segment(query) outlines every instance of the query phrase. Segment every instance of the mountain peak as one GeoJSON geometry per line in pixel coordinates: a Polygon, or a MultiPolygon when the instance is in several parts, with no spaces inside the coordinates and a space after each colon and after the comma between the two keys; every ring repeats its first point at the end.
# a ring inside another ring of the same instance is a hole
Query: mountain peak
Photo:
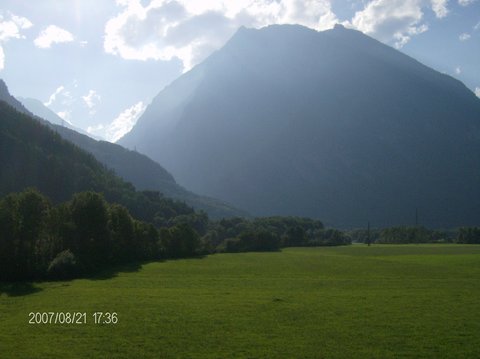
{"type": "Polygon", "coordinates": [[[223,199],[256,215],[293,215],[319,218],[332,225],[350,227],[373,221],[379,226],[408,224],[416,207],[425,213],[423,225],[439,227],[479,224],[477,214],[480,210],[480,156],[479,132],[480,102],[454,79],[447,77],[392,48],[360,32],[338,24],[333,29],[321,32],[297,25],[273,25],[259,29],[241,29],[238,36],[209,58],[161,92],[144,113],[130,133],[120,140],[121,145],[135,146],[165,166],[181,184],[199,193],[223,199]]]}
{"type": "Polygon", "coordinates": [[[0,101],[4,101],[5,102],[14,108],[18,111],[28,115],[31,115],[31,113],[16,99],[11,95],[6,84],[3,79],[0,79],[0,101]]]}
{"type": "Polygon", "coordinates": [[[7,86],[3,79],[0,78],[0,94],[7,94],[9,95],[8,87],[7,86]]]}

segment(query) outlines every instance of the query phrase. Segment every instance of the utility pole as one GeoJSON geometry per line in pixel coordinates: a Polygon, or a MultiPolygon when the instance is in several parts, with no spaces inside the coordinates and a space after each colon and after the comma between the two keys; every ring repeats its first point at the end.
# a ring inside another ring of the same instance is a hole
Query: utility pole
{"type": "Polygon", "coordinates": [[[418,227],[418,208],[415,208],[415,227],[418,227]]]}
{"type": "Polygon", "coordinates": [[[367,245],[369,246],[371,245],[370,232],[370,223],[368,220],[367,231],[367,245]]]}

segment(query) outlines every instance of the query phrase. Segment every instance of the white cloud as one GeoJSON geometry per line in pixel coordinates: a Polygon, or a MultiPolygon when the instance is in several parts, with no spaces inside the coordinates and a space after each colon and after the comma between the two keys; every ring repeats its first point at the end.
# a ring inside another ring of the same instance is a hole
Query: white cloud
{"type": "Polygon", "coordinates": [[[28,29],[32,27],[33,25],[33,23],[28,19],[24,17],[18,16],[10,13],[11,17],[11,20],[21,29],[28,29]]]}
{"type": "Polygon", "coordinates": [[[469,39],[470,39],[471,35],[467,33],[463,33],[459,35],[459,40],[461,41],[465,41],[469,39]]]}
{"type": "Polygon", "coordinates": [[[104,129],[103,123],[98,125],[94,126],[88,126],[87,128],[87,132],[92,135],[104,129]]]}
{"type": "Polygon", "coordinates": [[[101,96],[94,90],[89,90],[88,94],[84,96],[81,97],[84,101],[86,106],[88,107],[90,115],[94,115],[96,112],[96,106],[100,103],[101,99],[101,96]]]}
{"type": "Polygon", "coordinates": [[[60,117],[72,126],[71,118],[72,110],[71,112],[72,105],[76,102],[71,92],[63,85],[61,85],[50,95],[48,100],[43,104],[53,110],[60,117]]]}
{"type": "Polygon", "coordinates": [[[480,98],[480,87],[476,87],[475,90],[475,92],[476,96],[480,98]]]}
{"type": "Polygon", "coordinates": [[[48,100],[43,104],[48,107],[50,106],[57,101],[57,97],[61,96],[65,98],[71,98],[70,92],[66,90],[66,88],[62,85],[61,85],[51,94],[48,100]]]}
{"type": "Polygon", "coordinates": [[[470,5],[476,1],[477,0],[458,0],[459,5],[463,6],[467,6],[470,5]]]}
{"type": "Polygon", "coordinates": [[[4,42],[5,41],[13,38],[18,39],[25,38],[21,33],[22,30],[26,30],[33,26],[33,24],[27,18],[23,17],[17,16],[11,13],[4,14],[3,12],[0,12],[0,41],[4,42]]]}
{"type": "Polygon", "coordinates": [[[428,30],[428,26],[423,22],[424,16],[423,9],[428,8],[435,12],[437,18],[444,18],[448,13],[447,0],[374,0],[367,3],[362,11],[357,11],[351,21],[346,23],[346,25],[357,29],[384,42],[393,44],[395,47],[400,48],[406,44],[414,36],[420,34],[428,30]]]}
{"type": "Polygon", "coordinates": [[[66,110],[64,110],[66,111],[62,111],[56,112],[57,115],[70,125],[74,126],[73,125],[71,121],[70,122],[71,112],[66,110]]]}
{"type": "Polygon", "coordinates": [[[61,28],[54,25],[50,25],[42,31],[34,41],[35,46],[42,48],[49,48],[53,45],[51,44],[66,43],[74,41],[74,36],[69,32],[61,28]]]}
{"type": "Polygon", "coordinates": [[[459,75],[459,73],[460,75],[462,71],[460,67],[458,65],[455,69],[455,74],[459,75]]]}
{"type": "Polygon", "coordinates": [[[4,48],[0,46],[0,70],[3,70],[4,68],[5,58],[5,54],[3,49],[4,48]]]}
{"type": "Polygon", "coordinates": [[[431,3],[432,9],[435,13],[437,17],[438,18],[442,18],[448,15],[448,10],[447,6],[448,0],[431,0],[431,3]]]}
{"type": "Polygon", "coordinates": [[[70,112],[66,111],[62,111],[55,113],[64,120],[68,118],[70,116],[70,112]]]}
{"type": "Polygon", "coordinates": [[[473,29],[476,31],[476,30],[480,29],[480,22],[478,22],[474,27],[473,29]]]}
{"type": "Polygon", "coordinates": [[[126,109],[119,114],[109,125],[105,126],[101,124],[96,126],[92,126],[87,128],[87,132],[91,134],[103,135],[106,140],[111,142],[115,142],[131,130],[136,123],[138,119],[145,110],[146,105],[141,101],[136,104],[126,109]]]}
{"type": "Polygon", "coordinates": [[[5,53],[2,45],[11,39],[23,39],[26,37],[20,33],[24,30],[31,28],[34,25],[27,18],[18,16],[11,13],[7,12],[0,11],[0,70],[3,70],[5,63],[5,53]]]}
{"type": "Polygon", "coordinates": [[[241,25],[257,28],[272,24],[298,23],[319,30],[331,28],[338,20],[332,11],[329,0],[239,0],[235,1],[219,0],[200,1],[196,0],[152,0],[147,6],[143,6],[141,0],[117,0],[117,5],[124,7],[119,14],[108,21],[105,27],[105,35],[104,48],[107,53],[117,55],[125,59],[144,60],[150,59],[161,60],[180,58],[186,70],[198,63],[216,49],[222,46],[241,25]]]}

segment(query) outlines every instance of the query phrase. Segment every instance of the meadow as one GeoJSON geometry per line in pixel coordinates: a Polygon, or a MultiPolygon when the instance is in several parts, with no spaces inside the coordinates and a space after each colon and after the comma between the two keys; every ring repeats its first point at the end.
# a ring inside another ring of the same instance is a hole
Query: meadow
{"type": "Polygon", "coordinates": [[[218,254],[196,259],[172,260],[119,268],[114,272],[106,272],[95,278],[61,282],[46,282],[20,285],[0,284],[0,358],[353,358],[480,358],[480,245],[433,245],[355,245],[342,247],[292,248],[270,253],[218,254]],[[29,312],[71,312],[86,313],[86,324],[29,324],[29,312]],[[117,324],[94,324],[94,312],[116,312],[117,324]]]}

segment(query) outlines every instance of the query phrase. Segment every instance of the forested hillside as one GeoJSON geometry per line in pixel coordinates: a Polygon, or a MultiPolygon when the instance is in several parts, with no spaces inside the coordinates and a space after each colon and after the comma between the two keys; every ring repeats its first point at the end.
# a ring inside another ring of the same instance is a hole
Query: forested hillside
{"type": "Polygon", "coordinates": [[[205,210],[211,218],[219,218],[246,215],[246,213],[224,202],[208,197],[195,194],[178,185],[172,175],[160,165],[146,156],[135,151],[126,149],[119,145],[104,141],[94,139],[82,133],[68,125],[63,126],[61,118],[39,101],[32,99],[22,99],[22,102],[29,111],[42,119],[63,138],[71,142],[92,155],[101,163],[110,169],[114,170],[117,175],[134,185],[137,190],[149,190],[158,191],[167,197],[182,201],[198,210],[205,210]]]}
{"type": "Polygon", "coordinates": [[[107,201],[119,203],[127,207],[136,218],[160,224],[178,215],[194,214],[193,209],[182,203],[167,199],[157,192],[137,192],[131,184],[124,181],[97,161],[94,157],[62,138],[54,131],[25,114],[19,112],[4,102],[0,102],[0,165],[2,169],[0,173],[0,195],[5,195],[11,192],[17,192],[33,186],[57,203],[69,200],[76,193],[88,190],[103,193],[107,201]]]}

